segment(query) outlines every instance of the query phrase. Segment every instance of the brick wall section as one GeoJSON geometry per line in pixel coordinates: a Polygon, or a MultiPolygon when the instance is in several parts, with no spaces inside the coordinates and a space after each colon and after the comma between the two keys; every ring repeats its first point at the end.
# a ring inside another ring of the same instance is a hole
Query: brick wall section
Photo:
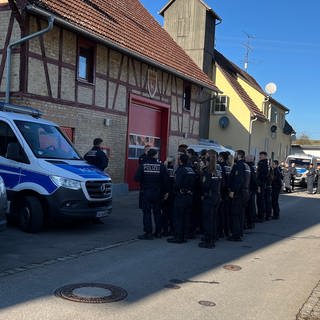
{"type": "MultiPolygon", "coordinates": [[[[128,117],[127,115],[129,96],[130,92],[150,99],[147,87],[147,81],[148,65],[102,45],[96,44],[96,68],[95,81],[93,85],[77,81],[76,67],[77,63],[77,35],[67,30],[60,31],[60,27],[55,26],[53,30],[43,37],[44,53],[41,48],[41,38],[35,38],[29,42],[28,72],[27,79],[27,92],[20,95],[24,98],[18,103],[29,105],[42,110],[45,117],[63,126],[75,128],[75,146],[82,155],[91,147],[92,141],[95,137],[101,137],[104,141],[105,145],[111,149],[110,165],[108,169],[115,183],[124,182],[128,117]],[[104,119],[112,119],[109,126],[104,125],[104,119]],[[49,82],[47,84],[46,67],[49,74],[49,82]],[[52,96],[49,96],[48,88],[51,88],[52,96]],[[46,60],[42,60],[43,53],[46,60]]],[[[193,101],[190,112],[183,109],[183,80],[161,70],[157,70],[158,90],[153,99],[170,105],[171,111],[168,155],[175,155],[178,143],[196,143],[199,135],[199,116],[200,104],[193,101]]],[[[39,22],[35,17],[30,17],[30,33],[39,29],[39,22]]],[[[200,89],[196,86],[192,87],[192,99],[195,99],[200,89]]],[[[44,28],[48,23],[42,20],[40,27],[44,28]]],[[[20,65],[15,62],[15,71],[20,65]]]]}

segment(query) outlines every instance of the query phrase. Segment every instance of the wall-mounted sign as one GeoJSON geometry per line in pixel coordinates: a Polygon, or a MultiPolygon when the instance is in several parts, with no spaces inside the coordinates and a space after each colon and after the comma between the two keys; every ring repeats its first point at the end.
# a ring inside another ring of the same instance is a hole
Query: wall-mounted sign
{"type": "Polygon", "coordinates": [[[148,69],[147,78],[147,86],[149,94],[149,95],[152,99],[155,95],[157,91],[157,72],[151,69],[148,69]]]}
{"type": "Polygon", "coordinates": [[[219,126],[223,129],[227,128],[229,124],[229,118],[225,116],[222,116],[219,120],[219,126]]]}

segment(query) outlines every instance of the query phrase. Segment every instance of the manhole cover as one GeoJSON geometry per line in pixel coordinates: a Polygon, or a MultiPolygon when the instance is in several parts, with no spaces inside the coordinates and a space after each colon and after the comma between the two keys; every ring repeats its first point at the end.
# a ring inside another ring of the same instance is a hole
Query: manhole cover
{"type": "Polygon", "coordinates": [[[199,301],[199,304],[203,306],[209,307],[213,307],[217,305],[213,302],[211,301],[199,301]]]}
{"type": "Polygon", "coordinates": [[[175,284],[171,284],[173,283],[169,284],[168,284],[164,286],[165,288],[170,289],[180,289],[181,287],[175,284]]]}
{"type": "Polygon", "coordinates": [[[77,284],[67,285],[56,290],[55,290],[54,294],[58,297],[76,302],[89,303],[109,303],[119,301],[124,299],[127,297],[127,293],[124,289],[112,285],[96,283],[83,283],[77,284]]]}
{"type": "Polygon", "coordinates": [[[238,271],[242,269],[241,267],[236,265],[231,265],[232,264],[228,265],[224,265],[223,268],[227,270],[234,271],[238,271]]]}

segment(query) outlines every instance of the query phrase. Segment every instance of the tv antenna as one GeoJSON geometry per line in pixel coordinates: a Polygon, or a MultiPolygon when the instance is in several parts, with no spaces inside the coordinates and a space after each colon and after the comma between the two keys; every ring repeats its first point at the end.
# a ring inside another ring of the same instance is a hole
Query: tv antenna
{"type": "Polygon", "coordinates": [[[248,70],[249,62],[249,53],[254,50],[253,49],[251,46],[251,39],[254,39],[255,37],[255,36],[244,31],[243,31],[245,34],[247,38],[247,40],[243,45],[245,48],[244,68],[244,69],[247,73],[248,70]]]}

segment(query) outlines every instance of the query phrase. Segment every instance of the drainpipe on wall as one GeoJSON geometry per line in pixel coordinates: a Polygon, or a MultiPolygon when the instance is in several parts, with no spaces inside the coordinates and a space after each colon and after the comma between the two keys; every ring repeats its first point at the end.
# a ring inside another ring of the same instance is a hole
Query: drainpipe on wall
{"type": "Polygon", "coordinates": [[[50,15],[47,15],[48,21],[48,25],[46,28],[34,33],[27,36],[9,44],[7,50],[7,58],[6,65],[7,63],[6,70],[6,84],[5,99],[5,103],[10,103],[10,94],[11,74],[11,52],[12,48],[20,44],[42,35],[52,30],[54,22],[54,18],[50,15]]]}
{"type": "Polygon", "coordinates": [[[251,138],[253,127],[253,122],[254,122],[258,119],[257,116],[253,115],[255,116],[251,116],[250,122],[249,133],[249,137],[248,150],[248,154],[251,154],[251,138]]]}

